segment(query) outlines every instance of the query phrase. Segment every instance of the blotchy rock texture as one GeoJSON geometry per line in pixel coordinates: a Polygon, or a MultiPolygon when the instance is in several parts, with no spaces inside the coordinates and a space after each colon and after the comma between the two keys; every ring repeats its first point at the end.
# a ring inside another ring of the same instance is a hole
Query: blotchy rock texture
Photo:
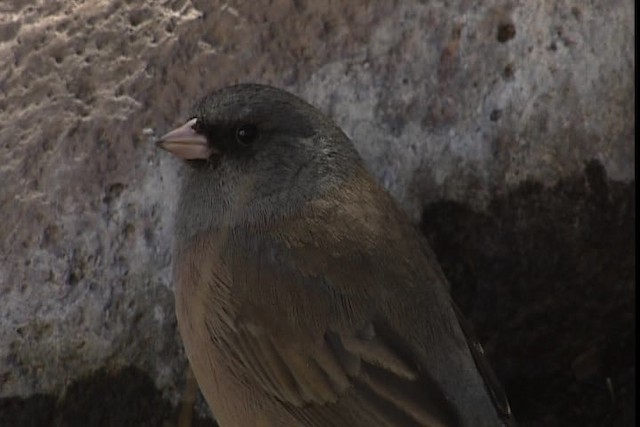
{"type": "MultiPolygon", "coordinates": [[[[153,138],[186,119],[192,102],[214,88],[237,82],[267,82],[297,93],[332,116],[352,138],[375,176],[388,188],[430,240],[451,281],[454,296],[472,320],[505,387],[520,425],[635,425],[635,109],[634,4],[633,0],[467,1],[347,1],[272,0],[267,2],[184,0],[4,0],[0,6],[0,425],[162,425],[173,422],[190,406],[186,361],[176,329],[170,273],[170,246],[178,161],[154,149],[153,138]]],[[[192,425],[211,425],[212,421],[193,417],[192,425]]]]}

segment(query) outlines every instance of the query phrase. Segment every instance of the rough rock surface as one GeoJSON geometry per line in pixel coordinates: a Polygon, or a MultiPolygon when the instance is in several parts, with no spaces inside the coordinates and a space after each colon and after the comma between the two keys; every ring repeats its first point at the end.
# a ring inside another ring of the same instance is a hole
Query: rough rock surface
{"type": "Polygon", "coordinates": [[[373,172],[429,236],[453,284],[453,293],[475,324],[522,425],[635,425],[635,366],[634,2],[627,0],[484,1],[337,1],[272,0],[259,7],[254,1],[8,0],[0,2],[0,411],[0,425],[160,425],[175,419],[185,394],[186,363],[176,329],[169,272],[172,213],[177,181],[177,162],[151,145],[151,139],[184,119],[193,101],[213,88],[240,81],[271,83],[298,93],[333,116],[354,141],[373,172]]]}

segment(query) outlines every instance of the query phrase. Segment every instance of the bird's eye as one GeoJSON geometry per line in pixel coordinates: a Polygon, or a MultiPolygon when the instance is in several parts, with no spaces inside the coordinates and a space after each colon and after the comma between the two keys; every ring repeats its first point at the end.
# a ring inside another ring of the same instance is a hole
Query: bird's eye
{"type": "Polygon", "coordinates": [[[249,144],[255,140],[258,135],[258,131],[256,126],[252,124],[246,124],[237,128],[236,133],[236,138],[239,143],[245,145],[249,144]]]}

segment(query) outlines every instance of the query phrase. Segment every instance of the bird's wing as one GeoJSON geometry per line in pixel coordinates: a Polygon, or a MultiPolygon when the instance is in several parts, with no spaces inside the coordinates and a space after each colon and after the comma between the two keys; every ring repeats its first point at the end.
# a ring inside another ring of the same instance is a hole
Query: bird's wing
{"type": "MultiPolygon", "coordinates": [[[[427,305],[419,291],[415,301],[407,301],[408,307],[398,307],[394,286],[382,287],[382,283],[393,280],[390,267],[372,259],[371,254],[350,254],[312,245],[290,246],[281,239],[250,233],[234,233],[234,255],[226,257],[233,284],[234,299],[239,310],[233,342],[228,346],[234,353],[233,358],[267,391],[289,408],[293,414],[310,425],[316,420],[324,420],[320,425],[348,425],[431,426],[458,424],[456,412],[440,387],[422,363],[422,356],[389,317],[391,312],[407,310],[407,319],[424,317],[417,313],[427,305]]],[[[417,330],[420,326],[410,325],[417,330]]]]}
{"type": "Polygon", "coordinates": [[[485,355],[484,350],[468,321],[455,302],[452,301],[452,305],[456,313],[460,325],[477,368],[484,382],[493,403],[501,417],[507,426],[514,426],[516,425],[507,396],[489,363],[485,355]]]}
{"type": "MultiPolygon", "coordinates": [[[[468,371],[480,372],[498,413],[510,417],[508,403],[475,341],[467,343],[470,331],[460,321],[450,299],[445,279],[430,249],[398,211],[378,209],[379,203],[392,204],[390,200],[371,200],[336,202],[342,211],[316,209],[309,215],[298,220],[289,219],[280,226],[266,230],[236,229],[230,235],[232,250],[222,255],[232,282],[232,293],[236,311],[234,342],[227,347],[236,353],[233,358],[265,390],[276,398],[307,426],[323,420],[319,425],[354,425],[423,426],[458,425],[464,408],[454,407],[442,383],[459,381],[455,387],[466,388],[468,371]]],[[[388,197],[374,189],[353,194],[372,194],[376,197],[388,197]]],[[[480,383],[468,387],[484,387],[480,383]]]]}

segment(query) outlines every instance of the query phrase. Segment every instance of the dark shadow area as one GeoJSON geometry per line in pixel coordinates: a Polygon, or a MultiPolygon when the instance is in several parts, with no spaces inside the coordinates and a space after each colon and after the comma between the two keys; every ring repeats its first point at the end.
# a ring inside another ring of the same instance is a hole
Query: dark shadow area
{"type": "Polygon", "coordinates": [[[584,175],[566,179],[551,187],[529,182],[490,203],[485,211],[477,212],[459,203],[443,201],[428,205],[424,211],[422,227],[451,283],[454,297],[475,327],[496,372],[506,388],[516,418],[521,426],[635,426],[635,184],[610,181],[600,163],[592,161],[585,165],[584,175]]]}
{"type": "Polygon", "coordinates": [[[4,398],[0,399],[0,427],[6,427],[12,426],[31,427],[51,426],[54,418],[56,398],[50,395],[37,394],[24,399],[11,397],[12,398],[4,398]]]}
{"type": "MultiPolygon", "coordinates": [[[[122,426],[141,427],[176,426],[180,408],[173,408],[169,401],[163,399],[161,393],[155,387],[151,379],[141,371],[131,367],[112,373],[102,369],[93,375],[70,385],[61,400],[54,396],[38,395],[26,399],[10,398],[0,399],[0,426],[41,427],[75,427],[100,426],[109,427],[122,426]]],[[[217,425],[211,419],[200,419],[194,415],[191,427],[213,427],[217,425]]]]}

